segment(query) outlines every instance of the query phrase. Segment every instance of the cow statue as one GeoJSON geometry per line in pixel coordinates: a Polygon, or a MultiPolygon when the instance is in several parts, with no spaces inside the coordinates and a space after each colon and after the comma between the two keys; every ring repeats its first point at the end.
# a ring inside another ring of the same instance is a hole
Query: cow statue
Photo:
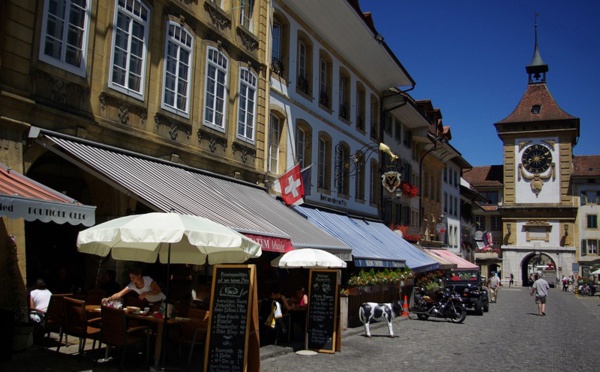
{"type": "Polygon", "coordinates": [[[381,304],[370,302],[363,303],[359,309],[359,318],[364,325],[367,338],[371,336],[369,325],[372,320],[378,320],[376,321],[386,320],[388,324],[389,332],[390,337],[396,337],[393,332],[393,328],[392,321],[394,317],[401,315],[402,311],[402,301],[398,301],[393,303],[385,303],[381,304]]]}

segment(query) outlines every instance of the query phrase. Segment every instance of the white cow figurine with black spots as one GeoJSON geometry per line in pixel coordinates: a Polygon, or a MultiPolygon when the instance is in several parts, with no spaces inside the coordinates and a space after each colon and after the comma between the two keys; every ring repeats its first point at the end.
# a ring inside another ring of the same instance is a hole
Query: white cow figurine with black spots
{"type": "Polygon", "coordinates": [[[369,325],[372,320],[376,320],[379,321],[384,320],[388,322],[389,336],[392,337],[397,337],[394,335],[392,321],[394,317],[402,314],[402,301],[398,301],[393,303],[379,303],[367,302],[362,304],[359,309],[359,317],[365,328],[366,337],[371,337],[369,325]]]}

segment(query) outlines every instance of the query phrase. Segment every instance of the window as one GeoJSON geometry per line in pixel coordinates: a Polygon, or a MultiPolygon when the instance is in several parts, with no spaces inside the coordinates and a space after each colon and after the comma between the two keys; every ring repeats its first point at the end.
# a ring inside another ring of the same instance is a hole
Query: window
{"type": "Polygon", "coordinates": [[[395,139],[397,143],[401,143],[402,137],[402,125],[400,121],[396,120],[394,124],[394,139],[395,139]]]}
{"type": "Polygon", "coordinates": [[[447,177],[448,169],[446,166],[443,171],[443,181],[446,182],[447,182],[447,177]]]}
{"type": "Polygon", "coordinates": [[[371,97],[370,113],[371,115],[371,130],[370,134],[371,138],[376,139],[380,138],[379,137],[378,124],[379,120],[378,101],[376,97],[373,94],[371,97]]]}
{"type": "MultiPolygon", "coordinates": [[[[281,46],[282,40],[282,26],[278,21],[274,21],[272,29],[272,62],[274,65],[277,61],[281,65],[282,53],[281,46]]],[[[277,69],[276,73],[280,73],[281,71],[277,69]]]]}
{"type": "Polygon", "coordinates": [[[328,190],[330,189],[330,185],[331,163],[331,140],[324,135],[319,135],[318,152],[318,172],[317,187],[321,189],[328,190]]]}
{"type": "Polygon", "coordinates": [[[363,132],[365,131],[365,89],[363,85],[357,82],[357,87],[356,108],[357,112],[356,113],[357,117],[356,118],[356,129],[363,132]]]}
{"type": "Polygon", "coordinates": [[[384,114],[384,130],[387,134],[391,135],[394,121],[394,119],[391,113],[388,113],[384,114]]]}
{"type": "Polygon", "coordinates": [[[481,193],[485,198],[485,204],[493,205],[498,204],[498,200],[499,196],[498,195],[498,191],[488,191],[486,192],[481,192],[481,193]]]}
{"type": "Polygon", "coordinates": [[[587,226],[585,226],[589,229],[597,229],[598,227],[598,219],[597,221],[598,216],[593,214],[589,214],[585,217],[587,217],[587,226]]]}
{"type": "Polygon", "coordinates": [[[331,104],[332,68],[332,63],[330,58],[324,51],[320,51],[319,66],[319,104],[327,109],[331,109],[331,104]]]}
{"type": "Polygon", "coordinates": [[[459,207],[458,200],[459,200],[457,196],[454,200],[454,216],[459,216],[459,207]]]}
{"type": "Polygon", "coordinates": [[[168,22],[167,27],[167,35],[165,48],[164,81],[162,108],[185,117],[189,117],[189,96],[191,76],[191,67],[193,44],[193,39],[190,33],[180,25],[174,22],[168,22]]]}
{"type": "Polygon", "coordinates": [[[254,130],[256,97],[257,83],[257,78],[251,71],[246,68],[240,68],[240,80],[238,110],[238,129],[237,134],[239,138],[250,142],[254,142],[254,130]]]}
{"type": "Polygon", "coordinates": [[[585,191],[582,191],[580,194],[580,205],[582,205],[582,206],[587,204],[587,195],[585,191]]]}
{"type": "Polygon", "coordinates": [[[370,203],[374,205],[378,205],[380,198],[380,184],[381,186],[380,178],[378,170],[379,167],[376,161],[372,160],[370,167],[371,176],[370,195],[370,203]]]}
{"type": "Polygon", "coordinates": [[[254,32],[253,22],[254,0],[240,0],[240,25],[246,27],[250,32],[254,32]]]}
{"type": "Polygon", "coordinates": [[[583,239],[581,241],[580,253],[582,257],[583,256],[587,255],[587,240],[583,239]]]}
{"type": "Polygon", "coordinates": [[[336,148],[336,161],[337,161],[335,174],[336,180],[336,187],[338,194],[349,195],[349,170],[347,164],[349,164],[350,158],[350,151],[348,145],[341,143],[336,148]]]}
{"type": "Polygon", "coordinates": [[[278,116],[272,114],[270,115],[269,132],[268,157],[268,171],[275,174],[279,173],[279,152],[281,133],[281,122],[278,116]]]}
{"type": "Polygon", "coordinates": [[[598,254],[598,240],[594,239],[587,239],[587,254],[594,254],[594,255],[598,254]]]}
{"type": "Polygon", "coordinates": [[[404,138],[403,143],[406,147],[411,148],[412,146],[412,131],[409,129],[405,129],[404,134],[404,138]]]}
{"type": "Polygon", "coordinates": [[[485,216],[484,216],[476,215],[478,216],[474,216],[475,225],[477,230],[481,230],[482,231],[486,230],[485,223],[485,216]]]}
{"type": "Polygon", "coordinates": [[[44,4],[43,20],[40,47],[40,60],[81,76],[86,76],[87,41],[88,37],[91,1],[79,0],[66,0],[62,1],[52,0],[46,0],[44,4]]]}
{"type": "Polygon", "coordinates": [[[299,32],[297,59],[297,79],[296,86],[298,91],[306,95],[310,95],[311,89],[309,82],[312,80],[312,67],[311,63],[312,57],[312,47],[309,43],[308,37],[299,32]]]}
{"type": "Polygon", "coordinates": [[[225,130],[225,106],[227,90],[226,85],[228,66],[228,59],[217,49],[209,46],[208,50],[206,76],[206,89],[205,98],[204,123],[223,131],[225,130]]]}
{"type": "Polygon", "coordinates": [[[116,4],[111,60],[111,71],[108,84],[111,88],[139,99],[143,100],[148,41],[148,31],[150,11],[140,0],[118,0],[116,4]]]}
{"type": "Polygon", "coordinates": [[[444,192],[444,213],[447,213],[448,211],[448,196],[447,192],[444,192]]]}
{"type": "Polygon", "coordinates": [[[350,119],[350,108],[349,104],[350,100],[350,79],[346,72],[340,71],[339,84],[339,116],[341,119],[348,120],[350,119]]]}
{"type": "Polygon", "coordinates": [[[306,131],[302,128],[298,127],[296,135],[296,142],[297,160],[300,165],[301,169],[305,167],[306,167],[305,157],[306,143],[307,145],[306,131]]]}
{"type": "Polygon", "coordinates": [[[496,231],[501,231],[502,227],[502,221],[501,216],[491,216],[491,230],[496,231]]]}
{"type": "MultiPolygon", "coordinates": [[[[355,187],[356,199],[361,200],[365,200],[365,161],[360,161],[357,165],[357,171],[355,177],[355,187]]],[[[363,159],[365,155],[361,152],[358,152],[356,156],[359,159],[363,159]]]]}

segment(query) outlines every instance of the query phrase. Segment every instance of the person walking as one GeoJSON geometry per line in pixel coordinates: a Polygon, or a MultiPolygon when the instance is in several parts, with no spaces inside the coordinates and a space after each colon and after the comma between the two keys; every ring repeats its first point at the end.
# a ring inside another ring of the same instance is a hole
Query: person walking
{"type": "Polygon", "coordinates": [[[498,291],[498,287],[500,283],[500,280],[498,276],[494,275],[492,275],[489,281],[490,297],[490,302],[495,303],[496,303],[497,299],[498,291]]]}
{"type": "Polygon", "coordinates": [[[542,278],[536,273],[534,276],[535,281],[534,282],[530,294],[532,297],[535,293],[535,301],[538,306],[538,316],[545,316],[546,304],[546,300],[549,293],[549,285],[547,281],[542,278]]]}
{"type": "Polygon", "coordinates": [[[509,282],[509,288],[513,286],[514,284],[514,276],[511,272],[509,282]]]}

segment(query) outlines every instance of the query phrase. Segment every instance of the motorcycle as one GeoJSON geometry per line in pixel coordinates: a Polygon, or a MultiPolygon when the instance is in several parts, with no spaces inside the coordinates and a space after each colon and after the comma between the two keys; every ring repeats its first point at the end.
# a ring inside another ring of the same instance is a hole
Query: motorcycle
{"type": "Polygon", "coordinates": [[[424,287],[417,290],[414,296],[414,304],[411,312],[415,313],[419,320],[425,320],[431,317],[450,319],[454,323],[462,323],[466,317],[467,312],[461,302],[460,295],[455,292],[452,288],[446,288],[436,293],[435,299],[433,299],[427,295],[424,287]]]}

